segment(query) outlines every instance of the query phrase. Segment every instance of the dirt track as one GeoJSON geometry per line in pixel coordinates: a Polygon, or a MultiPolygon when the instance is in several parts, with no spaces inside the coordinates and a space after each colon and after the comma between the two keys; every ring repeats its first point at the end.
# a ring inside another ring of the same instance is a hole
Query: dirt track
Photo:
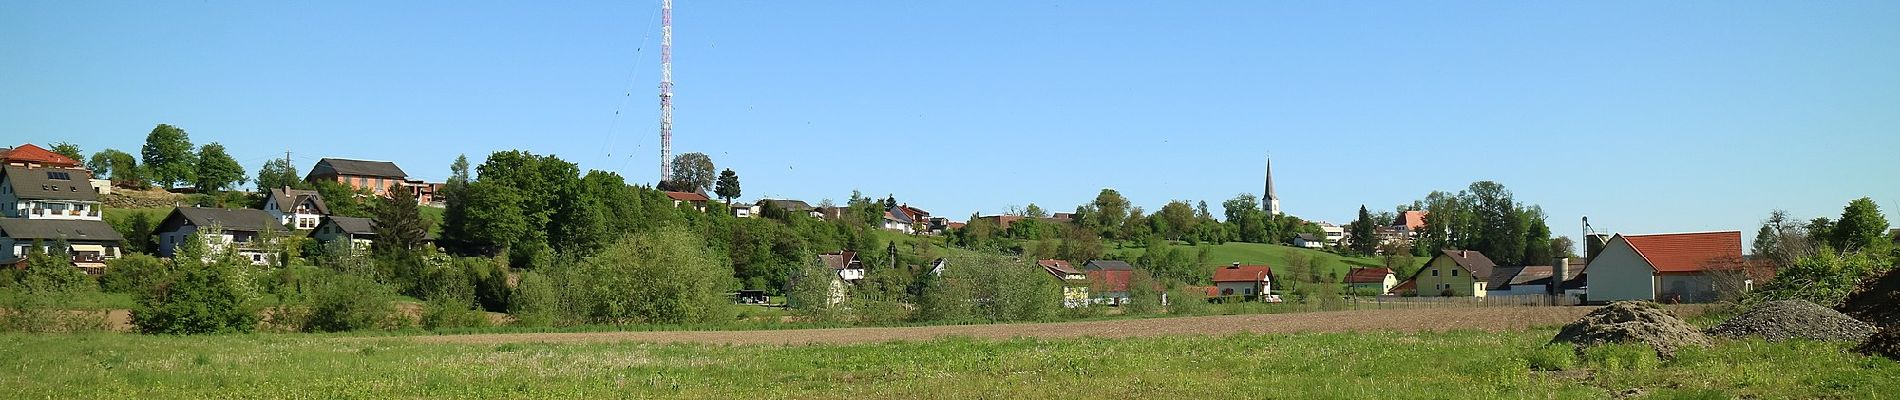
{"type": "MultiPolygon", "coordinates": [[[[1579,318],[1595,307],[1487,307],[1481,308],[1392,309],[1286,314],[1259,314],[1026,324],[848,328],[764,331],[682,331],[658,332],[544,333],[453,335],[412,337],[416,341],[430,343],[492,344],[522,342],[618,342],[622,341],[672,343],[753,344],[869,343],[901,340],[916,341],[947,337],[1000,338],[1031,337],[1042,338],[1096,337],[1111,338],[1174,335],[1218,335],[1245,332],[1268,333],[1371,331],[1442,331],[1464,329],[1503,331],[1566,324],[1579,318]]],[[[1692,314],[1687,310],[1676,310],[1680,314],[1692,314]]]]}

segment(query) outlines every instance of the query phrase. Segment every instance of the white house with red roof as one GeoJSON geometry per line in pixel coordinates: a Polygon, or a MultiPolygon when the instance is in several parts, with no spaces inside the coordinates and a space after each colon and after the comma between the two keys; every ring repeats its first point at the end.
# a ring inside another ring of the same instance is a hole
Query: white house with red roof
{"type": "Polygon", "coordinates": [[[1650,300],[1668,303],[1694,303],[1715,301],[1716,297],[1716,283],[1710,273],[1741,268],[1743,259],[1741,231],[1708,232],[1613,236],[1597,256],[1588,262],[1588,300],[1593,303],[1623,300],[1650,300]]]}
{"type": "Polygon", "coordinates": [[[681,192],[667,191],[663,194],[673,201],[674,206],[677,207],[683,204],[690,204],[692,208],[700,212],[705,212],[710,199],[706,194],[691,192],[681,192]]]}
{"type": "Polygon", "coordinates": [[[1386,268],[1356,268],[1351,270],[1343,280],[1354,293],[1375,293],[1379,295],[1390,294],[1399,283],[1393,271],[1386,268]]]}
{"type": "Polygon", "coordinates": [[[1264,265],[1244,265],[1236,262],[1231,265],[1214,271],[1213,278],[1215,292],[1221,297],[1251,300],[1270,300],[1272,285],[1272,272],[1270,266],[1264,265]]]}

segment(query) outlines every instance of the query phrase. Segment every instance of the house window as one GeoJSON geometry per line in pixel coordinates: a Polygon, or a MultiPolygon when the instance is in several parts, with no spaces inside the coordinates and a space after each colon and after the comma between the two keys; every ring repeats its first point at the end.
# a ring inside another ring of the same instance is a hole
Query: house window
{"type": "Polygon", "coordinates": [[[1431,271],[1431,275],[1435,277],[1436,277],[1440,275],[1440,271],[1435,269],[1431,271]]]}
{"type": "Polygon", "coordinates": [[[1459,276],[1459,274],[1458,270],[1454,269],[1455,270],[1451,270],[1451,276],[1455,276],[1453,277],[1459,276]]]}

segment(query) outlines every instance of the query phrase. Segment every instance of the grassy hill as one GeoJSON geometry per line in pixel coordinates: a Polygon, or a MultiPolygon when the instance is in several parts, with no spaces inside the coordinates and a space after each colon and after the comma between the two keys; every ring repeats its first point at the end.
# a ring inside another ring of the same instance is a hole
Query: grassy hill
{"type": "MultiPolygon", "coordinates": [[[[1264,264],[1273,266],[1277,269],[1288,265],[1287,256],[1297,253],[1312,257],[1316,265],[1325,268],[1331,268],[1331,272],[1344,276],[1350,269],[1358,267],[1384,267],[1383,261],[1376,257],[1351,257],[1317,250],[1281,245],[1253,243],[1230,242],[1223,244],[1214,244],[1204,243],[1198,246],[1188,246],[1184,244],[1177,244],[1178,248],[1185,248],[1197,252],[1204,248],[1211,249],[1206,266],[1211,268],[1229,265],[1235,262],[1252,265],[1264,264]]],[[[1109,249],[1109,253],[1132,259],[1146,252],[1146,248],[1128,247],[1119,249],[1113,248],[1109,249]]],[[[1411,267],[1415,269],[1430,259],[1423,257],[1415,257],[1411,267]]]]}

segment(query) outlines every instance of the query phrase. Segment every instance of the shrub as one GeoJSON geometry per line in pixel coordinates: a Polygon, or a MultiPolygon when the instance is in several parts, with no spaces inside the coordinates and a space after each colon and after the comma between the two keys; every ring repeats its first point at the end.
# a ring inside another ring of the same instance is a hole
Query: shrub
{"type": "Polygon", "coordinates": [[[729,264],[711,252],[697,236],[681,228],[671,227],[651,232],[637,234],[619,241],[561,274],[568,289],[561,294],[580,297],[573,303],[583,308],[577,310],[588,322],[601,323],[679,323],[702,322],[732,317],[730,301],[724,293],[732,276],[729,264]]]}
{"type": "Polygon", "coordinates": [[[553,323],[558,299],[554,288],[550,280],[538,273],[532,272],[526,272],[521,275],[513,292],[507,297],[510,301],[509,310],[518,325],[529,326],[546,326],[553,323]]]}
{"type": "Polygon", "coordinates": [[[117,293],[136,293],[156,285],[164,280],[170,272],[170,267],[163,260],[144,254],[132,253],[120,258],[106,261],[107,267],[99,278],[101,286],[106,292],[117,293]]]}
{"type": "Polygon", "coordinates": [[[790,286],[788,293],[787,305],[791,308],[794,314],[810,321],[821,321],[830,322],[842,319],[841,311],[842,307],[832,302],[832,290],[836,277],[835,272],[824,265],[815,261],[803,265],[789,278],[790,286]]]}
{"type": "Polygon", "coordinates": [[[451,328],[485,327],[489,325],[486,314],[482,312],[471,308],[472,301],[467,299],[457,299],[444,296],[429,300],[424,304],[420,322],[424,329],[433,330],[451,328]]]}
{"type": "Polygon", "coordinates": [[[195,334],[229,332],[249,332],[255,328],[258,317],[245,303],[239,289],[227,277],[226,266],[214,264],[207,266],[188,266],[169,274],[169,278],[139,296],[138,305],[132,312],[133,323],[141,332],[151,334],[195,334]]]}
{"type": "Polygon", "coordinates": [[[911,316],[917,321],[936,322],[958,322],[970,319],[973,312],[971,308],[972,304],[967,285],[957,285],[939,276],[925,275],[921,293],[918,297],[917,312],[911,316]]]}
{"type": "Polygon", "coordinates": [[[310,316],[304,330],[314,332],[338,332],[379,328],[395,325],[399,319],[393,302],[394,292],[390,288],[363,277],[338,273],[327,279],[314,294],[310,307],[310,316]]]}
{"type": "Polygon", "coordinates": [[[1204,291],[1196,290],[1192,287],[1182,286],[1168,292],[1170,301],[1169,310],[1171,314],[1180,315],[1204,315],[1214,311],[1207,299],[1207,295],[1204,291]]]}
{"type": "Polygon", "coordinates": [[[20,287],[33,294],[61,294],[85,291],[92,291],[96,289],[96,283],[82,271],[74,267],[66,250],[69,246],[63,240],[51,245],[52,251],[41,251],[45,247],[40,243],[34,243],[26,258],[28,267],[20,278],[20,287]]]}

